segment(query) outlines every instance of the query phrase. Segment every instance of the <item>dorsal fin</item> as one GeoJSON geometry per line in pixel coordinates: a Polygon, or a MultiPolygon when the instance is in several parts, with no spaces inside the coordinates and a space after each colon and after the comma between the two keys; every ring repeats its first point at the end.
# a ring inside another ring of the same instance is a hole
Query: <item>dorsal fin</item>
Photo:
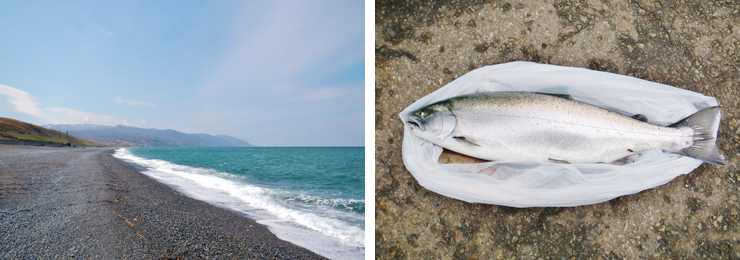
{"type": "Polygon", "coordinates": [[[536,93],[541,94],[553,96],[566,99],[573,100],[572,96],[568,94],[564,94],[546,93],[542,93],[538,92],[536,93]]]}
{"type": "Polygon", "coordinates": [[[571,164],[571,163],[567,161],[562,159],[552,158],[548,158],[549,161],[554,163],[565,164],[571,164]]]}

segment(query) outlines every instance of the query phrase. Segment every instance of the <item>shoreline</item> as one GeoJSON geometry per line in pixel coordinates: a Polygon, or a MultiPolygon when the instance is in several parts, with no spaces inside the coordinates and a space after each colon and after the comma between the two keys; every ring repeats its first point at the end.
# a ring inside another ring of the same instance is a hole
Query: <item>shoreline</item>
{"type": "Polygon", "coordinates": [[[0,240],[0,258],[98,257],[119,259],[124,258],[275,258],[325,259],[322,256],[278,238],[262,225],[250,219],[232,212],[186,196],[167,186],[147,176],[133,166],[112,156],[116,148],[88,149],[66,149],[22,146],[0,146],[0,169],[4,172],[0,177],[0,230],[4,235],[0,240]]]}
{"type": "Polygon", "coordinates": [[[179,167],[176,170],[158,163],[146,158],[139,157],[129,152],[116,149],[112,156],[140,169],[142,173],[157,181],[170,187],[174,190],[189,197],[229,211],[237,215],[245,217],[263,225],[280,239],[309,250],[322,256],[332,259],[364,259],[365,247],[347,243],[338,234],[328,233],[310,224],[318,224],[313,222],[303,223],[296,217],[314,214],[307,212],[295,211],[280,205],[273,205],[267,206],[263,203],[271,203],[268,197],[253,197],[240,193],[237,187],[246,188],[235,182],[233,187],[229,178],[212,176],[216,179],[201,179],[197,181],[192,176],[188,177],[193,169],[185,169],[194,166],[180,165],[168,162],[179,167]],[[214,181],[219,184],[214,186],[214,181]]]}

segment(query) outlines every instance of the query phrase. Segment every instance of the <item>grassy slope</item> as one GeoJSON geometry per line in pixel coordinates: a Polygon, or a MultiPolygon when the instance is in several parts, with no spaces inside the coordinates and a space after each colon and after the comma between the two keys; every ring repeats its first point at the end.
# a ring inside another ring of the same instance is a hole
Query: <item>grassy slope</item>
{"type": "Polygon", "coordinates": [[[102,144],[97,143],[85,140],[81,140],[68,135],[59,131],[47,129],[39,126],[8,118],[0,118],[0,140],[27,140],[51,142],[65,144],[69,142],[74,145],[97,146],[102,146],[102,144]]]}

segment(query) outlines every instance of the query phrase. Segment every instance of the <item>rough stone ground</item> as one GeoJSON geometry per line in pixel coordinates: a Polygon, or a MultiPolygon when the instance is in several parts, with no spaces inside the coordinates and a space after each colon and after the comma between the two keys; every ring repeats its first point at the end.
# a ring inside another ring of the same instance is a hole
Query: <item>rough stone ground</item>
{"type": "Polygon", "coordinates": [[[376,161],[375,227],[376,259],[651,259],[740,258],[740,208],[738,204],[740,141],[739,99],[740,37],[740,1],[598,1],[525,1],[468,0],[450,1],[382,1],[376,1],[375,25],[376,161]],[[704,164],[690,174],[681,176],[665,185],[596,205],[566,208],[534,208],[520,209],[491,205],[471,204],[438,195],[420,186],[403,165],[401,154],[403,126],[397,114],[408,105],[469,71],[483,66],[521,60],[585,68],[622,74],[662,83],[716,97],[723,108],[723,117],[718,140],[719,149],[726,157],[729,166],[720,167],[704,164]]]}
{"type": "Polygon", "coordinates": [[[0,145],[0,259],[182,259],[326,259],[310,251],[279,239],[266,228],[252,220],[206,203],[189,198],[145,175],[132,166],[111,156],[113,149],[85,149],[9,146],[0,145]]]}

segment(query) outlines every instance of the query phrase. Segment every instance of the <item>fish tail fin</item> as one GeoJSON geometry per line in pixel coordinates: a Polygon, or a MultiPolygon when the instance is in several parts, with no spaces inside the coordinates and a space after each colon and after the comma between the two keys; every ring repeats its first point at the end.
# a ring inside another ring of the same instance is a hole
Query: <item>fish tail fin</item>
{"type": "Polygon", "coordinates": [[[682,120],[670,126],[678,128],[683,127],[689,127],[694,130],[693,145],[676,152],[679,154],[702,160],[709,163],[717,165],[726,165],[723,155],[719,154],[716,144],[716,139],[714,136],[718,129],[721,116],[719,106],[705,108],[682,120]]]}

